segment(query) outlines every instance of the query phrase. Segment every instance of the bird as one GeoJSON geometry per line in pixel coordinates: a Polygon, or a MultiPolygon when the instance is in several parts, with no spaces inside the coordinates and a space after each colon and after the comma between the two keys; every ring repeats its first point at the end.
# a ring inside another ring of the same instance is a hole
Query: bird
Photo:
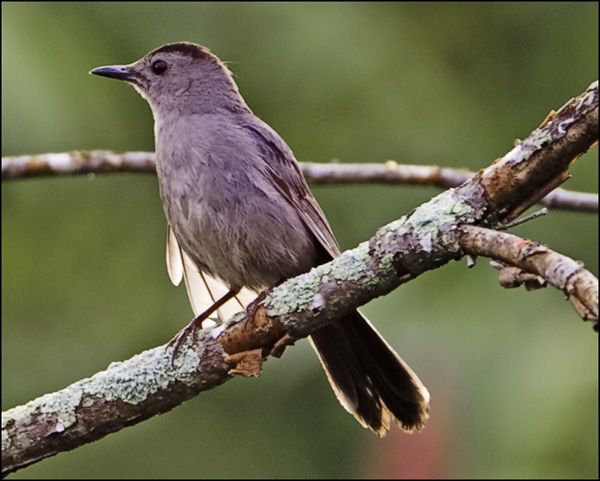
{"type": "MultiPolygon", "coordinates": [[[[325,215],[310,190],[291,149],[275,130],[254,114],[241,95],[229,68],[206,47],[190,42],[177,42],[163,45],[132,64],[100,67],[92,70],[92,74],[125,81],[131,84],[150,105],[154,119],[157,176],[168,226],[167,243],[167,268],[171,279],[176,285],[184,278],[191,304],[198,321],[215,312],[224,318],[227,305],[239,310],[260,292],[338,257],[341,251],[325,215]]],[[[309,338],[339,402],[364,427],[383,437],[388,433],[393,421],[406,433],[422,429],[429,416],[430,395],[424,384],[360,311],[356,310],[312,332],[309,338]]]]}

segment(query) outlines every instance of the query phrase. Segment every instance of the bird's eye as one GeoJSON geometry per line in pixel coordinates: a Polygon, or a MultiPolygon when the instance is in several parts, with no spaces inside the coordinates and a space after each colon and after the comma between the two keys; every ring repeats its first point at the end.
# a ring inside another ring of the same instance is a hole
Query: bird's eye
{"type": "Polygon", "coordinates": [[[156,60],[151,66],[151,68],[154,74],[158,75],[162,75],[168,69],[168,65],[165,61],[161,60],[156,60]]]}

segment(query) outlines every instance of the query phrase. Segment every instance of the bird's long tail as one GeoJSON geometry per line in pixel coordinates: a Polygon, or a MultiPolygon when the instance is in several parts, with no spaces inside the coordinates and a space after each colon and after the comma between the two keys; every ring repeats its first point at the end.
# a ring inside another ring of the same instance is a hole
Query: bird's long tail
{"type": "Polygon", "coordinates": [[[357,310],[342,319],[326,326],[313,333],[310,338],[324,368],[330,383],[340,403],[365,427],[370,429],[380,436],[385,436],[390,428],[391,421],[395,421],[406,432],[422,429],[429,415],[429,393],[417,376],[380,335],[365,317],[357,310]]]}

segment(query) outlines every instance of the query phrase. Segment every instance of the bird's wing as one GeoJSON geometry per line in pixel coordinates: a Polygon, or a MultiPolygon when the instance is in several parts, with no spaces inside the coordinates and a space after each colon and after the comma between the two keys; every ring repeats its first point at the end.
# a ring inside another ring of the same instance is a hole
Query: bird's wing
{"type": "MultiPolygon", "coordinates": [[[[166,259],[169,276],[174,285],[179,285],[183,277],[194,316],[199,315],[209,309],[216,301],[229,292],[229,288],[221,281],[199,270],[191,259],[180,246],[170,226],[168,229],[166,259]]],[[[227,320],[236,313],[246,308],[257,296],[254,291],[244,288],[233,298],[222,306],[218,311],[218,315],[221,321],[227,320]]]]}
{"type": "Polygon", "coordinates": [[[289,147],[267,124],[263,123],[264,129],[257,126],[249,125],[245,126],[257,140],[257,144],[261,150],[265,160],[261,167],[262,172],[272,185],[274,185],[287,201],[294,206],[301,216],[303,221],[332,258],[339,256],[341,251],[327,220],[322,210],[313,196],[289,147]]]}

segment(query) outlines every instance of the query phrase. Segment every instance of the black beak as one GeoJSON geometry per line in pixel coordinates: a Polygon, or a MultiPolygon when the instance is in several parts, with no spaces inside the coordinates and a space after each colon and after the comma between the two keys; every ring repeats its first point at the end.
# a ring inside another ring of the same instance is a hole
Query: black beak
{"type": "Polygon", "coordinates": [[[128,66],[104,66],[106,67],[101,67],[91,70],[90,73],[93,74],[126,81],[133,83],[137,83],[138,75],[130,70],[128,66]]]}

